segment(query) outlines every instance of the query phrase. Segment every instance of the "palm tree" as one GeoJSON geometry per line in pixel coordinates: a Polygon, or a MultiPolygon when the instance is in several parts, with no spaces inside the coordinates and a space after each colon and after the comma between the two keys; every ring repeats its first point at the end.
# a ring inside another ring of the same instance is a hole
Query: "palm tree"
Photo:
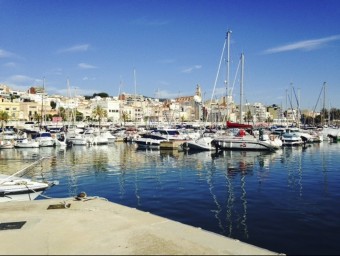
{"type": "Polygon", "coordinates": [[[124,125],[125,127],[125,123],[129,118],[129,116],[127,112],[125,111],[124,110],[121,114],[121,119],[122,117],[124,125]]]}
{"type": "Polygon", "coordinates": [[[0,114],[1,127],[3,130],[4,124],[5,123],[7,122],[9,118],[9,114],[5,111],[2,111],[1,109],[0,114]]]}
{"type": "Polygon", "coordinates": [[[99,106],[95,106],[97,107],[93,110],[92,115],[93,117],[98,119],[99,123],[99,129],[100,127],[100,122],[103,117],[107,117],[107,111],[101,107],[99,106]]]}

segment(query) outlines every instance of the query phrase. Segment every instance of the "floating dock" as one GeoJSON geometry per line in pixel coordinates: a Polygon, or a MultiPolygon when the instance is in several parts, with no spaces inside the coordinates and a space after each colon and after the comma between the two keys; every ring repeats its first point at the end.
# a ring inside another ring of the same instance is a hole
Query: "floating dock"
{"type": "Polygon", "coordinates": [[[78,200],[74,198],[49,199],[19,202],[8,202],[0,204],[0,235],[1,247],[0,254],[5,255],[130,255],[264,255],[279,255],[274,252],[251,245],[210,232],[174,221],[132,208],[113,203],[101,198],[93,197],[86,197],[78,200]]]}

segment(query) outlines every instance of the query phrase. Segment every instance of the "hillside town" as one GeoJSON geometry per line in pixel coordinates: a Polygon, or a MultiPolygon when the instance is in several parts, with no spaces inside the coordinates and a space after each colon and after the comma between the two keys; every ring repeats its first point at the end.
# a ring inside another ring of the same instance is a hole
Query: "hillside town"
{"type": "Polygon", "coordinates": [[[160,99],[148,97],[142,95],[123,93],[117,96],[110,96],[105,93],[99,93],[92,96],[79,96],[75,92],[68,96],[56,95],[48,95],[43,86],[32,86],[26,91],[20,91],[14,90],[7,86],[1,83],[0,88],[0,111],[8,113],[8,123],[20,123],[28,121],[44,124],[49,124],[67,122],[88,122],[99,121],[116,125],[134,124],[139,125],[146,125],[192,123],[206,123],[223,124],[228,120],[232,122],[240,122],[260,126],[296,124],[300,124],[302,116],[308,117],[314,120],[321,113],[308,110],[301,111],[296,108],[288,108],[284,110],[282,106],[274,104],[270,106],[266,106],[261,103],[246,103],[242,111],[243,120],[240,120],[240,106],[235,102],[231,96],[226,97],[222,97],[216,100],[209,100],[202,99],[202,94],[200,85],[196,85],[192,95],[178,97],[173,99],[160,99]],[[99,117],[96,109],[101,111],[99,117]]]}

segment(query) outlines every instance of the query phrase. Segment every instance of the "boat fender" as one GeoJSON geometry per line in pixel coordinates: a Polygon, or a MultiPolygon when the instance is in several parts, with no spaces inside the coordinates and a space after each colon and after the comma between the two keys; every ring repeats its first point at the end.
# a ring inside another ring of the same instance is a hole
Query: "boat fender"
{"type": "Polygon", "coordinates": [[[239,136],[242,137],[246,135],[246,134],[245,130],[241,129],[239,131],[239,136]]]}

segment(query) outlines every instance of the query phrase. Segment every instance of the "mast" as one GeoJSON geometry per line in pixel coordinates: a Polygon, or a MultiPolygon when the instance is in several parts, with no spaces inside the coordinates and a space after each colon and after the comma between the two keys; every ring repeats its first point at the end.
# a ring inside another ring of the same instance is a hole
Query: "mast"
{"type": "Polygon", "coordinates": [[[324,82],[323,85],[323,95],[324,93],[323,98],[324,96],[323,102],[322,117],[321,123],[324,127],[325,123],[326,113],[326,82],[324,82]]]}
{"type": "Polygon", "coordinates": [[[227,41],[227,67],[226,82],[225,80],[226,86],[226,94],[228,98],[229,94],[229,84],[230,68],[230,40],[231,30],[228,30],[227,33],[226,37],[227,41]]]}
{"type": "Polygon", "coordinates": [[[41,95],[42,99],[41,103],[42,101],[41,110],[41,120],[40,131],[42,128],[43,122],[43,118],[44,114],[43,111],[43,102],[45,87],[45,77],[43,77],[43,88],[42,93],[41,95]]]}
{"type": "Polygon", "coordinates": [[[244,53],[242,53],[241,56],[241,72],[240,89],[240,123],[243,124],[243,86],[244,70],[244,53]]]}
{"type": "Polygon", "coordinates": [[[229,84],[230,66],[230,36],[232,32],[231,30],[228,30],[226,35],[227,45],[227,71],[225,83],[226,87],[226,108],[227,120],[229,117],[229,84]]]}
{"type": "Polygon", "coordinates": [[[137,126],[137,122],[136,111],[137,113],[136,108],[137,110],[136,101],[137,96],[136,89],[136,71],[134,67],[134,92],[135,90],[134,94],[135,92],[134,99],[134,110],[135,114],[134,112],[135,116],[135,126],[137,126]]]}

